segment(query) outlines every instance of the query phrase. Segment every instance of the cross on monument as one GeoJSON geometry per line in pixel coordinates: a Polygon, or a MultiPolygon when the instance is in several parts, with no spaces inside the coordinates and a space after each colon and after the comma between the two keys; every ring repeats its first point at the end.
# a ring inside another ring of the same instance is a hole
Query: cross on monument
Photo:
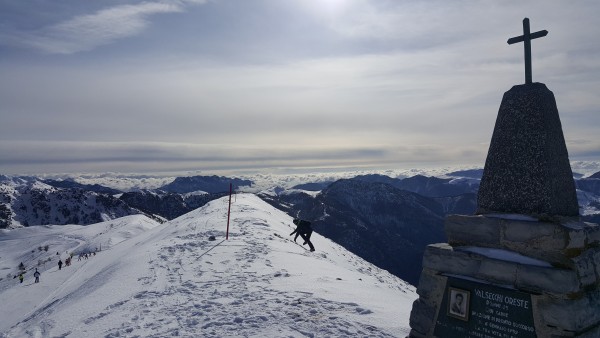
{"type": "Polygon", "coordinates": [[[523,22],[523,35],[515,37],[508,39],[507,43],[512,44],[520,42],[524,42],[525,66],[525,84],[532,84],[532,78],[531,55],[531,40],[534,39],[546,36],[549,32],[547,30],[537,31],[539,32],[530,33],[529,19],[524,17],[523,22]]]}

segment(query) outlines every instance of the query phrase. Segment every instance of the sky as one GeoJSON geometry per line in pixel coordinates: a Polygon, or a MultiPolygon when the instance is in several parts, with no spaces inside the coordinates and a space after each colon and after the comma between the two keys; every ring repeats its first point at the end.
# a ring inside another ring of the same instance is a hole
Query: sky
{"type": "Polygon", "coordinates": [[[362,168],[397,168],[452,164],[483,166],[503,93],[513,86],[524,83],[523,44],[507,45],[507,39],[522,34],[522,18],[529,17],[532,31],[549,30],[548,36],[532,41],[533,81],[545,83],[555,94],[571,161],[599,160],[600,92],[600,1],[521,1],[251,0],[150,0],[144,1],[0,0],[0,174],[23,174],[89,172],[239,171],[244,172],[362,168]]]}

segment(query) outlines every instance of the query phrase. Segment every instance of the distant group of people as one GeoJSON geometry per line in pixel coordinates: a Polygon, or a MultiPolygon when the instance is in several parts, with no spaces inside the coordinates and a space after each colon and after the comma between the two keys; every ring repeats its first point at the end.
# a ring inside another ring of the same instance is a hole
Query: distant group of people
{"type": "MultiPolygon", "coordinates": [[[[78,261],[81,261],[82,257],[83,258],[87,260],[89,257],[94,256],[96,255],[95,250],[94,252],[88,253],[80,253],[78,256],[78,261]]],[[[70,253],[69,257],[66,258],[64,264],[66,266],[70,266],[72,262],[73,254],[74,253],[70,253]]],[[[62,260],[59,259],[58,265],[60,271],[62,268],[63,264],[62,260]]]]}
{"type": "Polygon", "coordinates": [[[94,252],[90,253],[80,253],[78,257],[78,261],[80,261],[83,259],[81,258],[87,259],[93,255],[94,257],[96,254],[95,250],[94,252]]]}
{"type": "Polygon", "coordinates": [[[72,261],[72,253],[70,256],[66,258],[64,264],[63,263],[61,259],[59,259],[58,266],[60,271],[63,265],[68,266],[70,266],[72,261]]]}
{"type": "MultiPolygon", "coordinates": [[[[35,278],[35,283],[39,283],[39,279],[41,275],[41,274],[36,267],[34,274],[33,275],[35,278]]],[[[18,276],[20,283],[23,283],[24,279],[24,275],[25,273],[23,270],[18,276]]]]}
{"type": "Polygon", "coordinates": [[[311,221],[302,220],[297,218],[292,221],[298,227],[289,235],[291,236],[295,234],[297,235],[294,238],[294,243],[300,235],[304,241],[303,245],[309,244],[310,251],[316,251],[310,239],[313,231],[311,225],[311,221]]]}
{"type": "MultiPolygon", "coordinates": [[[[60,257],[58,263],[58,270],[62,270],[63,265],[64,266],[70,266],[72,263],[73,253],[70,253],[68,257],[66,258],[64,262],[60,257]]],[[[86,253],[80,253],[79,256],[78,260],[79,262],[82,258],[87,259],[90,257],[97,255],[96,254],[95,250],[94,252],[86,253]]],[[[39,283],[40,278],[41,274],[36,267],[34,274],[33,275],[35,278],[35,283],[39,283]]],[[[23,283],[24,279],[25,271],[21,271],[18,276],[20,283],[23,283]]],[[[59,255],[58,251],[56,255],[59,255]]]]}

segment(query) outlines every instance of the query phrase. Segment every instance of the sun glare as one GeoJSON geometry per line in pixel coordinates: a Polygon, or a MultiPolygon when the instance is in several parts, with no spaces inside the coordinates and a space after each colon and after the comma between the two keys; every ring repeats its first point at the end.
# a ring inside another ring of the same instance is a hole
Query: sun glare
{"type": "Polygon", "coordinates": [[[336,7],[342,5],[344,5],[342,4],[348,1],[346,0],[319,0],[321,1],[317,1],[327,7],[336,7]]]}
{"type": "Polygon", "coordinates": [[[313,10],[322,14],[333,15],[338,13],[345,7],[349,0],[316,0],[310,2],[310,6],[313,10]]]}

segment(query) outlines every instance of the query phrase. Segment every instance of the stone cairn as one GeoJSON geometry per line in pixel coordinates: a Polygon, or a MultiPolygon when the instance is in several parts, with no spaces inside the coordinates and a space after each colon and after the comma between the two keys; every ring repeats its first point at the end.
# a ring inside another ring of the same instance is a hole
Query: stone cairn
{"type": "Polygon", "coordinates": [[[508,43],[525,42],[526,84],[515,86],[504,94],[490,145],[478,196],[478,209],[476,215],[450,215],[444,220],[448,242],[428,246],[423,257],[423,268],[417,290],[419,297],[414,303],[410,318],[411,331],[409,337],[496,337],[554,337],[600,337],[600,225],[580,221],[576,191],[554,95],[544,84],[531,82],[530,40],[547,35],[547,31],[529,33],[529,19],[524,19],[524,35],[510,39],[508,43]]]}

